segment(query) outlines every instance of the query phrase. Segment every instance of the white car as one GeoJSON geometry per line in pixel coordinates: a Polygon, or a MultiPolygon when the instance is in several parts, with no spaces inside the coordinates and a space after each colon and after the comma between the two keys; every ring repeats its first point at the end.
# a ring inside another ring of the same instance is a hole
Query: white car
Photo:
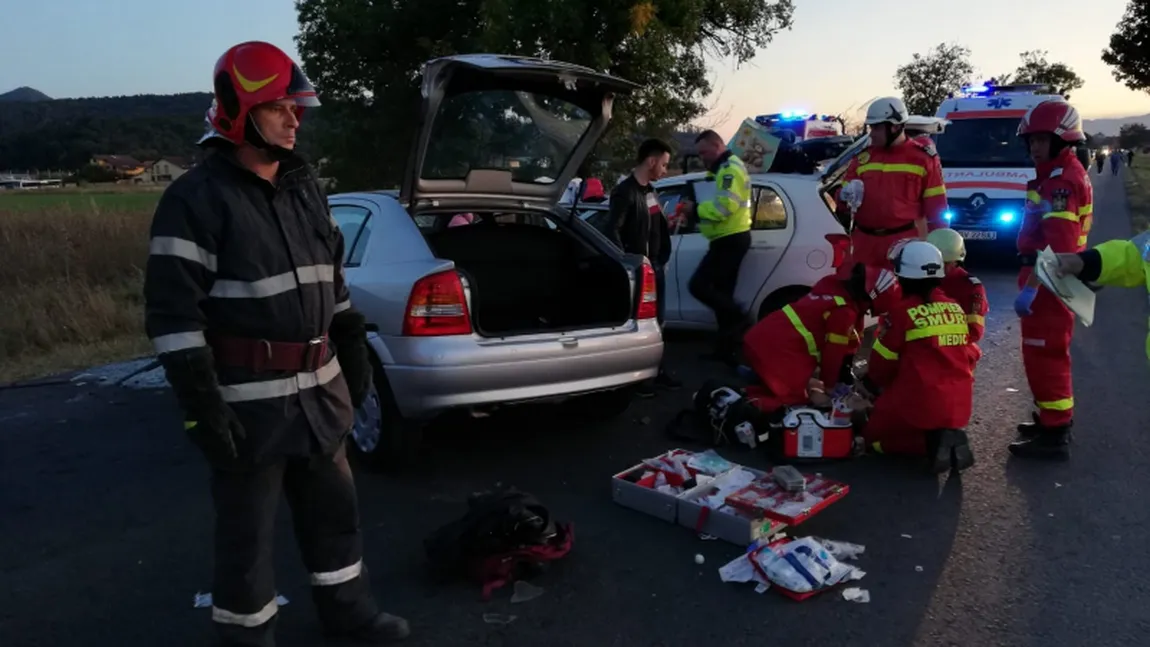
{"type": "MultiPolygon", "coordinates": [[[[807,294],[818,280],[831,273],[846,259],[850,242],[844,226],[834,215],[834,202],[826,192],[820,175],[765,173],[752,175],[752,244],[741,266],[735,297],[756,320],[807,294]]],[[[666,269],[665,324],[668,328],[717,329],[713,311],[690,295],[688,284],[708,248],[708,241],[699,233],[695,221],[681,224],[672,232],[672,253],[666,269]]],[[[692,173],[668,178],[655,183],[665,213],[673,214],[678,203],[684,197],[701,203],[714,195],[714,182],[705,180],[705,173],[692,173]]],[[[584,219],[609,207],[605,203],[579,205],[580,217],[584,219]]]]}

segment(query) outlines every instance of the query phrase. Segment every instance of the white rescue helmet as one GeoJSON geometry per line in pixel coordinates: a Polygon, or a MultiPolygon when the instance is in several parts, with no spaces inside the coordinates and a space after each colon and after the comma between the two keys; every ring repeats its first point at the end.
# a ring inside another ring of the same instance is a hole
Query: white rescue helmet
{"type": "Polygon", "coordinates": [[[895,275],[901,278],[911,279],[944,278],[944,263],[942,254],[938,248],[926,241],[912,240],[899,248],[893,260],[895,275]]]}
{"type": "Polygon", "coordinates": [[[865,120],[866,125],[875,125],[883,123],[889,123],[895,125],[901,125],[906,124],[910,116],[905,104],[899,97],[885,97],[874,100],[868,107],[865,120]]]}
{"type": "Polygon", "coordinates": [[[941,134],[951,122],[945,118],[929,116],[912,115],[908,117],[905,125],[908,136],[929,135],[941,134]]]}

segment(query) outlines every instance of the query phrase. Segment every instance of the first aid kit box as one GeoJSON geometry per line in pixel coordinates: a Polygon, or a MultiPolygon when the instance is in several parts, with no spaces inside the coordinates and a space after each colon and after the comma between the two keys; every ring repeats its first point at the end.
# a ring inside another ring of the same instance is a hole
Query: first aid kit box
{"type": "Polygon", "coordinates": [[[789,410],[783,418],[782,429],[775,432],[783,435],[781,446],[784,459],[806,459],[810,460],[850,458],[853,454],[854,440],[854,431],[849,412],[833,411],[824,411],[811,407],[797,407],[789,410]]]}

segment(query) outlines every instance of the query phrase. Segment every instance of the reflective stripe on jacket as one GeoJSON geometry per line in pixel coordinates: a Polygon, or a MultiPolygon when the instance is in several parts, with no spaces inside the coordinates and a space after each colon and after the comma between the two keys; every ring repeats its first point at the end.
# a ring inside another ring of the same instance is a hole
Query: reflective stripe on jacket
{"type": "MultiPolygon", "coordinates": [[[[343,271],[344,242],[339,228],[331,218],[324,192],[312,170],[297,156],[282,162],[274,185],[239,165],[230,152],[221,149],[173,182],[163,193],[153,218],[144,289],[146,332],[160,354],[208,346],[213,334],[257,340],[304,343],[327,334],[333,315],[352,309],[343,271]]],[[[247,442],[254,458],[273,455],[309,455],[317,442],[322,452],[332,453],[354,422],[347,386],[332,348],[315,371],[256,371],[249,368],[217,365],[220,395],[230,404],[248,433],[247,442]]]]}
{"type": "Polygon", "coordinates": [[[709,201],[700,203],[697,207],[700,233],[710,241],[729,235],[749,231],[751,227],[751,181],[744,164],[739,158],[728,152],[720,162],[714,172],[708,171],[707,180],[713,179],[715,183],[715,196],[709,201]]]}
{"type": "MultiPolygon", "coordinates": [[[[1095,282],[1099,284],[1124,287],[1144,287],[1150,292],[1150,231],[1141,234],[1130,240],[1116,240],[1103,243],[1095,247],[1101,258],[1101,273],[1095,282]]],[[[1146,355],[1150,360],[1150,332],[1148,332],[1145,347],[1146,355]]]]}

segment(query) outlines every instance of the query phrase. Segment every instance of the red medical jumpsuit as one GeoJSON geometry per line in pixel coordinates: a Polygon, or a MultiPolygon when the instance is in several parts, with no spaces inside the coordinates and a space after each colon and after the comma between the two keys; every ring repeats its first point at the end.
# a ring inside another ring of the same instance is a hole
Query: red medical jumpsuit
{"type": "MultiPolygon", "coordinates": [[[[1020,255],[1028,265],[1021,269],[1017,285],[1022,288],[1031,277],[1033,255],[1049,246],[1055,253],[1073,253],[1085,250],[1092,219],[1092,187],[1085,171],[1071,148],[1066,148],[1053,160],[1038,167],[1036,179],[1028,183],[1026,207],[1017,242],[1020,255]]],[[[1074,405],[1072,384],[1070,345],[1074,324],[1074,315],[1056,296],[1040,285],[1031,309],[1032,314],[1021,318],[1022,356],[1027,379],[1038,409],[1039,423],[1045,427],[1060,427],[1072,422],[1074,405]]]]}
{"type": "Polygon", "coordinates": [[[956,265],[943,279],[940,287],[946,296],[957,302],[966,313],[966,319],[969,329],[971,342],[976,343],[982,339],[985,331],[985,317],[988,311],[988,304],[985,288],[979,279],[970,274],[962,267],[956,265]]]}
{"type": "Polygon", "coordinates": [[[926,432],[939,429],[964,429],[969,422],[972,410],[974,366],[981,353],[970,341],[965,312],[960,305],[936,288],[927,300],[914,296],[907,297],[885,319],[882,336],[875,341],[869,360],[868,376],[882,391],[876,401],[863,433],[867,445],[882,453],[926,455],[926,432]]]}
{"type": "Polygon", "coordinates": [[[933,142],[909,139],[888,148],[872,146],[852,160],[842,181],[843,186],[855,179],[861,179],[864,185],[863,200],[854,217],[854,228],[852,232],[852,255],[856,261],[869,265],[890,268],[889,249],[899,240],[919,237],[915,223],[919,218],[926,218],[929,230],[947,227],[943,218],[947,203],[941,167],[933,142]]]}
{"type": "Polygon", "coordinates": [[[822,380],[828,389],[837,384],[844,362],[858,350],[863,320],[863,311],[849,295],[842,281],[832,275],[817,282],[809,294],[778,311],[772,313],[747,331],[743,338],[745,359],[763,383],[746,389],[749,398],[764,412],[773,412],[780,408],[809,403],[808,383],[812,376],[822,380]]]}

